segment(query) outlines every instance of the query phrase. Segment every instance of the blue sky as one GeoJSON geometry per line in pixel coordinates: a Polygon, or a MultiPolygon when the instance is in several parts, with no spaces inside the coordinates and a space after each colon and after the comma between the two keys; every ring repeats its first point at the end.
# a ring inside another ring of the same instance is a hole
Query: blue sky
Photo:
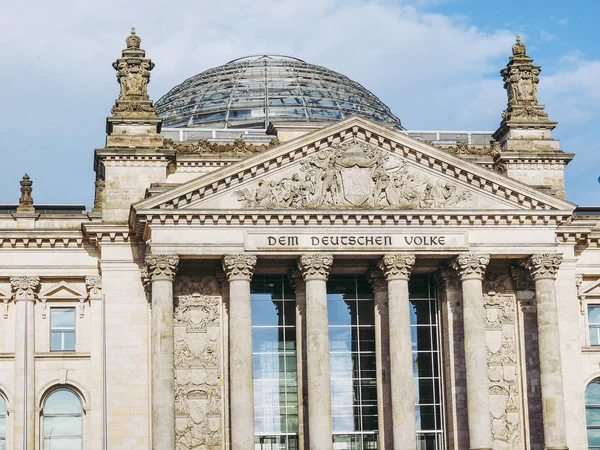
{"type": "Polygon", "coordinates": [[[240,56],[264,52],[289,54],[346,74],[377,94],[410,129],[495,130],[507,100],[498,71],[506,64],[515,35],[521,33],[531,55],[542,68],[538,99],[546,104],[550,119],[560,122],[554,133],[564,151],[578,154],[566,171],[567,199],[583,205],[600,205],[600,65],[599,0],[558,1],[386,0],[229,0],[225,9],[220,2],[181,0],[168,12],[163,1],[155,0],[129,4],[115,0],[55,0],[51,2],[32,0],[28,2],[13,2],[0,17],[0,55],[4,67],[0,74],[0,91],[3,101],[0,111],[0,203],[15,203],[19,196],[19,180],[26,171],[33,178],[35,203],[80,203],[90,206],[93,201],[93,150],[105,144],[105,119],[119,91],[111,64],[119,55],[130,26],[135,25],[149,56],[156,62],[149,93],[154,100],[187,77],[240,56]]]}

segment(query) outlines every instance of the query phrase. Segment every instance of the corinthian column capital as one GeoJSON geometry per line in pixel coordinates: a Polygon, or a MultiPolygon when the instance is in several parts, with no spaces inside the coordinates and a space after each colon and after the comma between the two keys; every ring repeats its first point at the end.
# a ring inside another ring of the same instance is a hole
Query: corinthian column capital
{"type": "Polygon", "coordinates": [[[176,255],[147,255],[145,260],[148,271],[148,275],[151,281],[160,280],[166,280],[173,281],[177,271],[179,262],[179,257],[176,255]]]}
{"type": "Polygon", "coordinates": [[[288,273],[288,277],[293,287],[296,294],[300,293],[304,293],[306,290],[306,286],[303,277],[302,272],[296,267],[292,267],[288,273]]]}
{"type": "Polygon", "coordinates": [[[531,256],[521,263],[530,272],[531,276],[534,281],[541,279],[555,279],[558,270],[563,259],[562,255],[558,254],[538,254],[531,256]]]}
{"type": "Polygon", "coordinates": [[[366,271],[365,275],[373,290],[373,292],[382,291],[387,291],[387,283],[384,274],[382,270],[378,268],[373,268],[366,271]]]}
{"type": "Polygon", "coordinates": [[[11,277],[10,282],[15,301],[18,300],[33,300],[39,289],[40,285],[40,277],[20,276],[16,277],[11,277]]]}
{"type": "Polygon", "coordinates": [[[389,254],[383,256],[377,266],[382,270],[386,280],[403,279],[409,280],[411,272],[416,260],[415,256],[411,254],[389,254]]]}
{"type": "Polygon", "coordinates": [[[298,267],[302,274],[304,280],[312,280],[316,279],[323,280],[327,280],[333,261],[333,256],[326,254],[308,254],[300,256],[298,263],[298,267]]]}
{"type": "Polygon", "coordinates": [[[458,274],[461,281],[469,279],[477,279],[482,280],[490,260],[490,256],[485,254],[477,254],[471,253],[469,254],[458,255],[452,262],[452,267],[458,274]]]}
{"type": "Polygon", "coordinates": [[[222,265],[228,281],[237,280],[251,280],[257,261],[256,255],[238,254],[236,255],[227,255],[223,257],[222,265]]]}

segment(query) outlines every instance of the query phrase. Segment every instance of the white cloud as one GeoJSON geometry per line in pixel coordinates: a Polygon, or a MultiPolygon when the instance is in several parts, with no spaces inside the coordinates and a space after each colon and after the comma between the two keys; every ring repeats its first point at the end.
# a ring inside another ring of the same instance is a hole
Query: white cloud
{"type": "MultiPolygon", "coordinates": [[[[400,2],[385,0],[238,0],[223,2],[181,0],[171,5],[155,0],[140,3],[106,0],[101,3],[91,0],[35,0],[14,3],[0,15],[0,47],[5,65],[0,77],[11,110],[4,108],[5,121],[0,121],[0,151],[6,154],[5,167],[13,167],[15,172],[0,178],[0,201],[14,201],[18,194],[18,179],[26,169],[32,171],[42,201],[91,203],[93,188],[91,168],[92,148],[103,146],[104,118],[119,91],[111,64],[119,55],[130,27],[135,25],[148,55],[156,64],[149,91],[154,100],[191,75],[247,54],[266,52],[292,55],[343,73],[377,94],[410,128],[495,129],[507,99],[498,72],[508,60],[515,33],[507,30],[484,31],[470,25],[468,18],[430,13],[428,8],[443,0],[417,0],[400,2]],[[68,177],[71,185],[53,182],[68,177]],[[78,184],[82,187],[73,191],[72,184],[78,184]]],[[[577,66],[542,79],[541,96],[557,113],[550,116],[566,122],[594,115],[593,101],[597,101],[597,82],[588,78],[598,70],[596,62],[577,60],[577,66]]]]}
{"type": "Polygon", "coordinates": [[[550,33],[546,31],[541,31],[540,36],[541,39],[545,41],[553,41],[556,37],[555,35],[550,33]]]}

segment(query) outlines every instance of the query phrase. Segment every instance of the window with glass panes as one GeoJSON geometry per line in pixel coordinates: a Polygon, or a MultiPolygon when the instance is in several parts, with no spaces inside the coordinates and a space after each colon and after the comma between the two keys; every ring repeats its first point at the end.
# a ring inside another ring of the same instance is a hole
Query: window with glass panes
{"type": "Polygon", "coordinates": [[[593,380],[587,387],[585,393],[585,401],[587,434],[588,450],[600,450],[600,380],[593,380]]]}
{"type": "Polygon", "coordinates": [[[0,393],[0,450],[6,450],[6,412],[7,414],[6,406],[6,402],[3,396],[0,393]]]}
{"type": "Polygon", "coordinates": [[[417,449],[422,450],[442,450],[444,446],[442,391],[442,383],[440,371],[439,318],[434,282],[431,276],[419,275],[412,275],[409,283],[411,334],[412,338],[413,362],[413,368],[415,387],[415,411],[417,435],[417,449]]]}
{"type": "Polygon", "coordinates": [[[49,395],[44,404],[43,411],[43,450],[81,450],[83,447],[83,411],[81,402],[78,396],[71,390],[66,388],[62,388],[54,391],[49,395]]]}
{"type": "Polygon", "coordinates": [[[600,346],[600,305],[588,305],[588,321],[589,337],[590,345],[595,346],[600,346]]]}
{"type": "Polygon", "coordinates": [[[50,323],[51,331],[50,342],[51,344],[50,349],[52,351],[75,351],[75,308],[50,308],[50,323]]]}
{"type": "Polygon", "coordinates": [[[295,294],[286,276],[270,276],[254,275],[251,286],[254,404],[255,426],[255,450],[298,450],[298,409],[297,386],[295,308],[295,294]]]}
{"type": "Polygon", "coordinates": [[[374,302],[371,287],[364,276],[331,275],[327,283],[328,310],[333,426],[333,449],[338,450],[378,450],[377,382],[376,377],[374,302]]]}

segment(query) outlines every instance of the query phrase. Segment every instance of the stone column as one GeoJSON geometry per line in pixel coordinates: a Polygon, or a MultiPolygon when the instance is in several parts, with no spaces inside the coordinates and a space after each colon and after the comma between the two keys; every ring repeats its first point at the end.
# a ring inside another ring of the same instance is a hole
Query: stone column
{"type": "Polygon", "coordinates": [[[15,363],[14,372],[15,376],[14,393],[14,450],[25,450],[34,449],[36,432],[35,427],[35,376],[34,357],[35,353],[34,304],[41,280],[37,277],[19,276],[10,278],[16,308],[15,363]]]}
{"type": "Polygon", "coordinates": [[[229,369],[230,403],[231,445],[232,450],[246,450],[254,448],[254,408],[252,344],[252,329],[250,283],[257,260],[253,255],[238,254],[223,256],[223,268],[229,282],[229,369]]]}
{"type": "Polygon", "coordinates": [[[392,422],[393,446],[394,450],[416,450],[415,402],[412,346],[410,320],[410,311],[408,281],[416,259],[414,255],[406,254],[390,254],[384,255],[379,264],[387,281],[388,297],[390,369],[391,381],[392,422]]]}
{"type": "Polygon", "coordinates": [[[309,446],[310,450],[332,450],[333,446],[332,435],[332,417],[331,394],[330,364],[328,328],[327,295],[326,283],[333,261],[333,256],[325,254],[307,254],[300,257],[298,265],[306,284],[306,320],[307,364],[306,371],[308,395],[308,426],[310,431],[309,446]]]}
{"type": "MultiPolygon", "coordinates": [[[[221,325],[222,327],[221,335],[223,361],[223,380],[229,380],[229,303],[229,285],[226,275],[221,266],[217,266],[216,271],[216,276],[222,299],[222,309],[221,307],[222,321],[221,325]]],[[[230,430],[230,418],[229,414],[225,413],[224,417],[223,440],[224,450],[230,450],[231,446],[230,439],[231,439],[230,430]]],[[[230,400],[229,382],[224,383],[223,398],[223,412],[230,412],[230,400]]]]}
{"type": "Polygon", "coordinates": [[[390,382],[390,359],[389,336],[388,297],[388,287],[382,271],[378,269],[368,270],[366,275],[372,287],[374,296],[375,339],[378,419],[378,436],[380,449],[393,449],[392,423],[392,396],[390,382]]]}
{"type": "Polygon", "coordinates": [[[152,378],[152,448],[156,450],[171,449],[175,447],[174,364],[174,329],[173,306],[173,282],[178,267],[179,259],[178,255],[146,255],[146,263],[151,284],[152,317],[151,322],[152,378]]]}
{"type": "Polygon", "coordinates": [[[306,286],[299,268],[293,268],[288,275],[294,288],[296,301],[296,350],[297,372],[298,423],[298,450],[305,450],[308,443],[308,435],[309,437],[307,418],[308,420],[308,404],[307,391],[306,387],[308,382],[306,375],[306,286]]]}
{"type": "Polygon", "coordinates": [[[469,446],[471,450],[491,450],[492,446],[489,387],[485,322],[485,312],[482,285],[482,280],[487,266],[490,260],[489,255],[475,254],[458,255],[451,265],[457,272],[461,281],[463,297],[463,320],[467,397],[469,440],[469,446]]]}
{"type": "Polygon", "coordinates": [[[562,255],[556,254],[531,255],[523,264],[530,272],[535,284],[535,291],[538,331],[539,354],[544,442],[544,448],[548,450],[562,450],[567,449],[565,417],[564,391],[560,347],[560,340],[555,282],[557,272],[562,261],[562,255]]]}

